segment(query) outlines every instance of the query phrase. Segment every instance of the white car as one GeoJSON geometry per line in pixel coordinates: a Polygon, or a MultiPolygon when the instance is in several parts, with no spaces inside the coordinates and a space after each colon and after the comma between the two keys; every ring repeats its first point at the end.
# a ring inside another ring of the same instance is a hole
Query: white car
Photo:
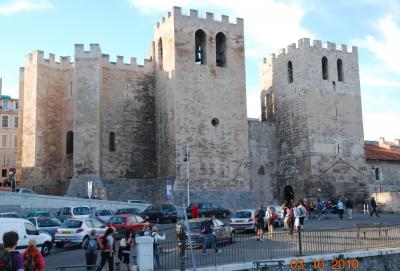
{"type": "Polygon", "coordinates": [[[89,239],[90,232],[94,229],[96,230],[96,236],[99,236],[105,233],[106,227],[102,222],[97,219],[91,218],[85,219],[68,219],[64,221],[58,229],[54,237],[54,241],[57,247],[61,248],[67,243],[81,244],[83,242],[87,239],[89,239]]]}
{"type": "Polygon", "coordinates": [[[229,224],[233,229],[238,230],[250,230],[256,232],[256,227],[255,212],[257,212],[253,209],[240,209],[242,210],[237,210],[233,212],[232,212],[231,216],[229,220],[229,224]]]}
{"type": "MultiPolygon", "coordinates": [[[[41,232],[29,221],[25,219],[19,218],[0,218],[0,237],[6,232],[13,231],[17,232],[19,237],[17,245],[17,249],[22,252],[26,249],[30,240],[34,239],[37,243],[37,247],[40,248],[43,256],[47,256],[52,248],[52,238],[49,234],[41,232]]],[[[2,246],[2,238],[0,238],[0,243],[2,246]]]]}
{"type": "Polygon", "coordinates": [[[15,192],[18,193],[33,194],[35,194],[31,189],[21,188],[16,188],[15,192]]]}

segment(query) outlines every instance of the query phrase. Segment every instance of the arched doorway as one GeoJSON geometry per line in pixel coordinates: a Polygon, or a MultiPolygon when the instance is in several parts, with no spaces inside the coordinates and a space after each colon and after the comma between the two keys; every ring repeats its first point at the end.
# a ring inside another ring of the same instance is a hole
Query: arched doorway
{"type": "Polygon", "coordinates": [[[286,185],[284,189],[284,196],[283,194],[285,202],[288,203],[292,202],[294,199],[294,191],[292,187],[293,186],[287,185],[286,185]]]}

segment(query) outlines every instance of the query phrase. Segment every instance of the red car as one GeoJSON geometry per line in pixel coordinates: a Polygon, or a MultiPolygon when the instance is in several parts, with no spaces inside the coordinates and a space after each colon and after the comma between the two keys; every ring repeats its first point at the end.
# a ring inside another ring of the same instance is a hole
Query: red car
{"type": "Polygon", "coordinates": [[[112,227],[116,228],[116,233],[118,238],[120,238],[124,236],[127,230],[131,231],[134,236],[138,230],[139,231],[143,229],[145,225],[149,225],[149,223],[145,222],[143,218],[137,215],[127,214],[123,214],[121,215],[115,215],[111,217],[107,224],[108,227],[112,226],[112,227]]]}

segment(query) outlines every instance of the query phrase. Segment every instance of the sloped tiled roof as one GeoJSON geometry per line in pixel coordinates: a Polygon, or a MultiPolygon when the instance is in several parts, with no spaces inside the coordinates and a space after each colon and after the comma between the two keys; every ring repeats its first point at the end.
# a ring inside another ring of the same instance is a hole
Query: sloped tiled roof
{"type": "Polygon", "coordinates": [[[367,159],[373,159],[391,161],[399,161],[400,163],[400,152],[398,152],[383,148],[375,145],[365,144],[365,154],[367,159]]]}

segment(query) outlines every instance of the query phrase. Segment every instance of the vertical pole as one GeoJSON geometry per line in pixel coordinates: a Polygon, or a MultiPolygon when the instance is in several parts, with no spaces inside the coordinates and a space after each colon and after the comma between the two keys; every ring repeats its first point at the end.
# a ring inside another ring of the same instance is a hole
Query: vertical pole
{"type": "Polygon", "coordinates": [[[301,234],[301,226],[298,226],[298,232],[299,248],[299,256],[302,255],[302,249],[301,234]]]}
{"type": "Polygon", "coordinates": [[[187,206],[191,205],[190,204],[190,180],[189,163],[190,155],[189,153],[188,144],[186,144],[186,156],[187,160],[186,158],[187,166],[187,206]]]}
{"type": "Polygon", "coordinates": [[[188,238],[189,246],[191,257],[193,268],[194,271],[196,271],[196,260],[194,254],[192,242],[191,238],[191,234],[190,224],[188,223],[188,219],[187,215],[186,208],[183,208],[184,210],[185,221],[183,222],[186,224],[184,224],[188,234],[188,238]]]}

